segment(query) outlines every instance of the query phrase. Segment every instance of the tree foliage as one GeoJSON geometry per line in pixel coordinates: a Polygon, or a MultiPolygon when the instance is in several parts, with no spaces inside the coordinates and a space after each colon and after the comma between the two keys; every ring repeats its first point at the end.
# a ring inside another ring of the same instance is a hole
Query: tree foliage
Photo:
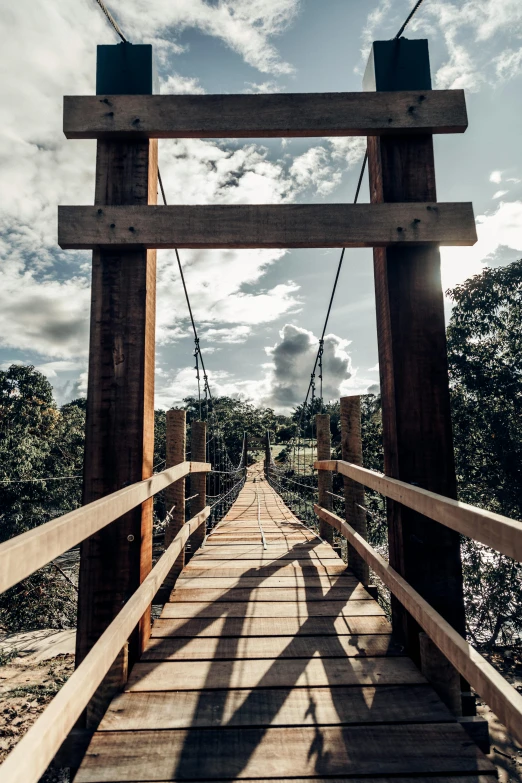
{"type": "MultiPolygon", "coordinates": [[[[447,334],[455,450],[460,500],[517,519],[522,519],[522,420],[520,414],[522,402],[522,260],[503,267],[489,268],[448,292],[454,303],[447,334]]],[[[491,644],[498,642],[509,643],[520,637],[522,630],[522,569],[520,565],[478,543],[465,539],[462,547],[468,626],[476,641],[491,644]]]]}
{"type": "MultiPolygon", "coordinates": [[[[81,479],[57,478],[82,475],[85,412],[82,401],[72,402],[58,410],[53,398],[52,387],[46,378],[31,366],[13,365],[0,374],[0,541],[4,541],[76,508],[80,504],[81,479]]],[[[74,623],[76,595],[71,585],[51,566],[47,566],[0,596],[0,626],[13,630],[43,627],[63,627],[74,623]]]]}

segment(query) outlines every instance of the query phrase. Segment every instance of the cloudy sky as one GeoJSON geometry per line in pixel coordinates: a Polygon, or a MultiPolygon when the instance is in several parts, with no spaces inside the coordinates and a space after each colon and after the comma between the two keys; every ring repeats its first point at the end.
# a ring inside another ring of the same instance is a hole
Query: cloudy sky
{"type": "MultiPolygon", "coordinates": [[[[51,380],[60,404],[85,391],[90,273],[90,253],[58,250],[56,243],[56,205],[93,203],[95,141],[66,141],[61,131],[63,94],[94,94],[96,44],[118,42],[94,0],[17,0],[2,11],[0,58],[1,109],[0,140],[0,367],[16,362],[33,363],[51,380]]],[[[359,90],[371,40],[392,38],[413,4],[412,0],[107,0],[129,41],[154,44],[163,93],[313,92],[359,90]]],[[[522,65],[522,3],[518,0],[426,0],[408,30],[409,37],[429,37],[434,87],[466,89],[470,127],[466,134],[435,138],[439,201],[473,200],[480,242],[473,248],[443,248],[443,286],[449,288],[489,264],[509,263],[522,255],[522,162],[520,153],[522,65]]],[[[339,250],[241,251],[184,251],[181,257],[214,393],[240,394],[283,411],[302,399],[305,393],[339,255],[339,250]]],[[[169,203],[268,203],[352,201],[364,146],[361,138],[220,141],[160,140],[160,165],[169,203]]],[[[367,390],[378,378],[371,250],[347,250],[325,348],[325,397],[367,390]]],[[[158,252],[158,298],[156,403],[165,408],[196,390],[191,333],[173,252],[158,252]]],[[[360,201],[369,200],[365,181],[360,201]]]]}

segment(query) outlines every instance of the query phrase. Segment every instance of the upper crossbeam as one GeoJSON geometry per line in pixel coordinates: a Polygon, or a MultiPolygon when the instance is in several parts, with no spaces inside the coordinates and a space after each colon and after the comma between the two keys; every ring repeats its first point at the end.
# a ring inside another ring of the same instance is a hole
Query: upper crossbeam
{"type": "Polygon", "coordinates": [[[314,137],[323,136],[382,135],[416,133],[457,133],[465,131],[468,124],[464,90],[425,91],[255,94],[251,95],[145,95],[64,96],[64,133],[68,139],[113,137],[184,138],[314,137]]]}

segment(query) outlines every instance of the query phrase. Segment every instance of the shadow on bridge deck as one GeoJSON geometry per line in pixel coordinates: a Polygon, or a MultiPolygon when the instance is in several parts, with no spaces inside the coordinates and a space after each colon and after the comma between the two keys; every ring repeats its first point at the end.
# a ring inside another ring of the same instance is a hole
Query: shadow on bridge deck
{"type": "Polygon", "coordinates": [[[416,668],[392,641],[390,627],[380,608],[330,548],[299,522],[263,478],[260,464],[250,468],[247,481],[234,506],[184,570],[154,629],[145,653],[132,672],[125,692],[113,701],[93,739],[75,780],[79,783],[158,781],[262,780],[395,779],[491,783],[496,769],[472,742],[416,668]]]}

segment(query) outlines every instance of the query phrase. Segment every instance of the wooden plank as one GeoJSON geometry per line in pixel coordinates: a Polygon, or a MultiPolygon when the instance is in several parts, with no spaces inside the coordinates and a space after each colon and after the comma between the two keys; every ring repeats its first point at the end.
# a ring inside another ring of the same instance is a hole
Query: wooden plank
{"type": "Polygon", "coordinates": [[[293,640],[286,637],[198,638],[156,638],[150,639],[142,656],[141,661],[194,660],[251,660],[263,658],[310,658],[319,650],[322,657],[371,657],[402,654],[399,646],[393,643],[390,635],[379,634],[331,637],[296,636],[293,640]]]}
{"type": "Polygon", "coordinates": [[[430,244],[470,246],[477,241],[472,205],[468,203],[439,203],[414,204],[302,204],[120,207],[59,206],[58,243],[62,249],[117,248],[220,248],[229,249],[252,248],[280,248],[379,247],[430,244]]]}
{"type": "MultiPolygon", "coordinates": [[[[374,248],[374,270],[384,449],[384,469],[387,475],[450,497],[457,497],[452,438],[444,304],[438,247],[397,247],[374,248]]],[[[465,623],[459,537],[453,532],[405,508],[387,503],[390,562],[459,632],[465,634],[465,623]]],[[[403,202],[437,201],[432,136],[368,138],[368,163],[371,201],[373,206],[403,202]]],[[[419,78],[425,78],[424,88],[429,92],[431,83],[428,46],[402,38],[398,41],[378,42],[371,51],[367,74],[373,73],[374,85],[366,84],[364,88],[374,90],[381,79],[386,79],[386,92],[405,85],[419,87],[419,78]]],[[[401,634],[410,654],[419,662],[418,628],[393,599],[392,610],[395,633],[401,634]]]]}
{"type": "Polygon", "coordinates": [[[192,533],[203,524],[211,512],[207,506],[197,517],[187,522],[157,563],[106,629],[65,684],[9,755],[0,768],[0,778],[11,783],[26,783],[39,780],[81,715],[142,616],[147,611],[154,597],[192,533]]]}
{"type": "Polygon", "coordinates": [[[211,727],[296,726],[316,725],[320,726],[392,723],[431,723],[454,722],[454,718],[429,686],[414,686],[342,687],[334,689],[322,688],[282,690],[229,691],[226,700],[219,700],[214,692],[211,698],[202,698],[201,693],[193,691],[178,692],[123,693],[114,699],[99,728],[100,731],[115,731],[156,730],[211,727]]]}
{"type": "Polygon", "coordinates": [[[311,603],[294,601],[286,602],[257,602],[253,600],[249,602],[235,602],[230,604],[201,602],[193,603],[183,602],[169,603],[165,604],[160,619],[191,618],[191,617],[210,618],[225,616],[230,617],[259,618],[263,617],[272,618],[280,618],[297,617],[301,618],[318,616],[327,617],[350,617],[364,615],[383,616],[384,612],[376,601],[358,600],[344,601],[332,600],[316,601],[311,603]]]}
{"type": "Polygon", "coordinates": [[[320,588],[306,588],[302,587],[292,588],[220,588],[194,589],[188,588],[174,589],[169,599],[171,603],[186,602],[205,602],[226,603],[251,601],[262,602],[309,602],[324,601],[328,593],[328,600],[336,599],[345,601],[358,600],[373,600],[371,596],[361,585],[344,588],[332,588],[329,592],[320,588]]]}
{"type": "Polygon", "coordinates": [[[318,656],[313,658],[295,659],[240,661],[235,666],[228,661],[205,661],[139,662],[134,666],[124,690],[131,691],[154,691],[251,689],[283,687],[287,688],[330,687],[345,685],[400,685],[426,683],[425,678],[408,658],[379,657],[366,659],[324,658],[318,656]]]}
{"type": "Polygon", "coordinates": [[[286,590],[293,588],[304,588],[308,589],[315,588],[322,588],[325,592],[334,587],[355,586],[357,582],[348,570],[343,573],[334,575],[320,574],[308,574],[290,575],[253,576],[212,577],[188,576],[182,574],[176,585],[176,591],[187,589],[197,589],[234,588],[280,588],[286,590]]]}
{"type": "Polygon", "coordinates": [[[346,564],[325,566],[321,565],[300,565],[296,562],[287,564],[284,560],[285,565],[253,566],[242,566],[238,564],[210,569],[203,569],[193,566],[189,563],[186,567],[186,573],[189,575],[205,577],[211,578],[221,576],[225,577],[229,576],[236,577],[243,575],[258,576],[268,576],[274,574],[288,575],[295,574],[311,575],[314,574],[331,574],[329,575],[342,574],[346,569],[346,564]]]}
{"type": "Polygon", "coordinates": [[[295,636],[295,634],[316,636],[320,635],[329,636],[359,634],[390,634],[392,628],[386,618],[381,616],[357,616],[352,618],[340,617],[331,618],[319,617],[308,618],[301,621],[296,618],[250,618],[246,620],[242,618],[206,618],[156,620],[152,628],[151,637],[180,636],[190,637],[199,636],[245,637],[250,636],[295,636]]]}
{"type": "Polygon", "coordinates": [[[187,566],[187,574],[193,569],[208,569],[210,572],[223,567],[230,568],[243,568],[248,569],[262,567],[274,567],[285,566],[293,564],[295,567],[308,568],[339,566],[345,569],[346,565],[341,559],[332,552],[331,558],[313,557],[306,553],[305,558],[291,557],[286,557],[282,558],[268,554],[264,557],[258,557],[257,559],[240,557],[220,558],[208,556],[204,558],[194,559],[187,566]]]}
{"type": "Polygon", "coordinates": [[[147,480],[140,481],[102,498],[0,544],[0,592],[3,592],[44,565],[131,510],[191,471],[211,471],[211,465],[187,462],[156,474],[147,480]]]}
{"type": "Polygon", "coordinates": [[[106,783],[114,781],[203,780],[255,779],[261,777],[279,780],[298,776],[393,775],[408,773],[420,775],[495,772],[494,766],[478,749],[458,724],[327,727],[320,731],[320,749],[317,749],[317,727],[250,729],[239,728],[171,731],[101,732],[96,734],[76,778],[76,783],[106,783]]]}
{"type": "Polygon", "coordinates": [[[463,90],[443,90],[430,92],[411,91],[391,94],[378,94],[355,92],[240,95],[72,96],[64,96],[64,134],[68,139],[120,137],[147,138],[238,138],[339,136],[406,133],[464,133],[468,123],[463,90]]]}
{"type": "Polygon", "coordinates": [[[461,534],[478,541],[518,561],[522,561],[522,522],[464,503],[387,476],[344,461],[329,461],[325,463],[316,462],[313,466],[320,470],[334,470],[384,495],[389,498],[422,514],[461,534]]]}
{"type": "Polygon", "coordinates": [[[522,697],[493,666],[489,663],[416,591],[367,542],[339,517],[315,505],[315,511],[346,537],[413,618],[423,629],[455,668],[473,687],[518,741],[522,743],[522,697]]]}

